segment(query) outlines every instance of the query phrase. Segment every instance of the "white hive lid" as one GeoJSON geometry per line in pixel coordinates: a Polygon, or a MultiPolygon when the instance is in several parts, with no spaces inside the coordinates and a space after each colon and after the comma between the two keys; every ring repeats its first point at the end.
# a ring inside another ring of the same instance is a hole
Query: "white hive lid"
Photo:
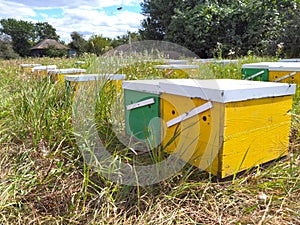
{"type": "Polygon", "coordinates": [[[54,70],[58,67],[55,65],[46,65],[42,66],[37,66],[32,68],[33,71],[38,70],[54,70]]]}
{"type": "Polygon", "coordinates": [[[73,68],[67,68],[65,69],[56,69],[51,71],[51,73],[60,74],[65,74],[80,73],[85,73],[86,71],[85,69],[73,68]]]}
{"type": "Polygon", "coordinates": [[[277,64],[279,65],[270,66],[269,69],[273,71],[300,71],[300,62],[285,62],[287,63],[277,64]]]}
{"type": "Polygon", "coordinates": [[[20,64],[20,66],[26,68],[26,67],[30,67],[43,66],[41,64],[20,64]]]}
{"type": "Polygon", "coordinates": [[[124,90],[129,90],[143,92],[147,93],[160,94],[160,92],[159,83],[165,79],[154,79],[152,80],[140,80],[124,81],[122,82],[122,86],[124,90]]]}
{"type": "Polygon", "coordinates": [[[85,82],[90,81],[107,80],[123,80],[127,77],[126,76],[125,74],[84,74],[82,75],[70,75],[64,76],[64,78],[66,81],[75,82],[85,82]]]}
{"type": "Polygon", "coordinates": [[[292,58],[288,59],[281,59],[277,61],[279,62],[300,62],[300,58],[292,58]]]}
{"type": "Polygon", "coordinates": [[[254,63],[244,64],[243,63],[242,68],[252,68],[257,69],[255,68],[260,69],[267,69],[271,66],[274,66],[282,64],[281,62],[257,62],[259,63],[254,63]]]}
{"type": "Polygon", "coordinates": [[[247,100],[263,98],[289,95],[293,95],[296,90],[296,85],[294,84],[278,83],[270,82],[250,81],[246,80],[224,79],[211,79],[207,80],[189,79],[170,79],[168,80],[164,80],[159,83],[161,93],[166,93],[183,96],[194,98],[199,98],[212,101],[224,103],[229,102],[243,101],[247,100]]]}
{"type": "Polygon", "coordinates": [[[190,61],[186,60],[183,60],[169,59],[164,59],[164,61],[162,62],[169,64],[186,64],[190,61]]]}
{"type": "Polygon", "coordinates": [[[167,65],[158,65],[154,66],[154,68],[161,69],[183,69],[181,70],[188,69],[199,69],[199,65],[190,65],[174,64],[171,64],[167,65]]]}

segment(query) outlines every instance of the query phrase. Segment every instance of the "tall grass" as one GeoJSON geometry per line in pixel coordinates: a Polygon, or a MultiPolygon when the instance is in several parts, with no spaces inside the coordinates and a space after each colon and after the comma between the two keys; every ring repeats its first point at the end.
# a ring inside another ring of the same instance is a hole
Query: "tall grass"
{"type": "MultiPolygon", "coordinates": [[[[154,185],[137,187],[118,184],[111,181],[87,164],[78,148],[72,124],[72,108],[73,98],[62,84],[54,84],[46,79],[33,79],[30,75],[22,73],[19,67],[19,63],[30,63],[55,64],[62,68],[72,67],[77,59],[56,59],[44,58],[0,61],[0,145],[0,223],[5,224],[300,224],[300,205],[298,201],[300,194],[300,157],[299,153],[300,135],[300,96],[299,89],[294,98],[290,153],[286,159],[274,162],[267,167],[259,167],[235,178],[235,182],[227,181],[213,181],[209,174],[188,165],[172,177],[154,185]]],[[[110,104],[114,104],[116,96],[112,88],[107,92],[100,92],[97,101],[96,126],[102,141],[106,143],[114,157],[132,164],[137,163],[141,164],[159,160],[164,157],[157,149],[152,149],[152,154],[137,155],[119,141],[115,132],[116,126],[110,117],[110,104]]],[[[88,55],[78,60],[86,61],[88,73],[125,73],[128,79],[138,79],[164,77],[163,73],[152,68],[159,61],[153,63],[139,59],[99,58],[92,55],[88,55]]],[[[250,56],[245,58],[240,58],[238,64],[221,65],[217,64],[200,65],[199,78],[241,78],[241,63],[276,60],[271,58],[259,58],[250,56]]]]}

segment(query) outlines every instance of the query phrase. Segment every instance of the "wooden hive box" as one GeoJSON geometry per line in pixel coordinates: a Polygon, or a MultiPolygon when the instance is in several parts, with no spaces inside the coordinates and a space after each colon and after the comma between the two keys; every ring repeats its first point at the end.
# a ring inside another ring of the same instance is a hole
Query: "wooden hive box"
{"type": "Polygon", "coordinates": [[[72,68],[68,68],[66,69],[59,69],[51,70],[48,72],[48,76],[55,82],[59,82],[61,83],[65,82],[64,76],[71,75],[85,74],[86,73],[86,69],[72,68]]]}
{"type": "Polygon", "coordinates": [[[124,74],[83,74],[81,75],[68,75],[64,76],[64,78],[67,88],[70,88],[76,91],[81,85],[84,86],[89,86],[93,83],[95,83],[98,81],[103,81],[105,82],[110,80],[117,90],[121,90],[122,84],[122,80],[126,79],[126,75],[124,74]]]}
{"type": "Polygon", "coordinates": [[[192,65],[174,64],[170,64],[168,65],[156,65],[154,68],[164,71],[166,79],[167,78],[182,78],[197,77],[199,72],[199,66],[197,65],[192,65]]]}
{"type": "Polygon", "coordinates": [[[33,75],[45,77],[47,77],[48,72],[54,70],[56,70],[57,66],[55,65],[46,65],[44,66],[36,66],[32,68],[33,75]]]}
{"type": "Polygon", "coordinates": [[[43,66],[40,64],[20,64],[21,71],[25,73],[31,73],[33,68],[39,66],[43,66]]]}
{"type": "Polygon", "coordinates": [[[144,80],[124,81],[122,85],[124,90],[125,121],[126,134],[134,137],[136,140],[147,143],[151,146],[154,147],[158,146],[161,142],[161,137],[160,130],[161,132],[160,117],[160,96],[159,85],[160,79],[155,80],[144,80]]]}
{"type": "Polygon", "coordinates": [[[300,84],[300,62],[288,62],[288,63],[272,66],[269,67],[269,81],[277,82],[292,83],[300,84]]]}
{"type": "Polygon", "coordinates": [[[240,80],[223,79],[203,80],[182,79],[159,82],[160,90],[161,117],[165,123],[161,128],[162,144],[168,153],[176,154],[185,161],[218,177],[223,178],[286,155],[288,150],[291,119],[292,99],[297,86],[293,84],[240,80]]]}

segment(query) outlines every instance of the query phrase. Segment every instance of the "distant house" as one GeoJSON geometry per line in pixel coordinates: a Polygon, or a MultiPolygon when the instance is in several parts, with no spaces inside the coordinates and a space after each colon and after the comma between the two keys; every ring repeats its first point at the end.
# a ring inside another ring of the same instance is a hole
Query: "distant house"
{"type": "Polygon", "coordinates": [[[31,53],[31,56],[38,57],[44,56],[47,55],[46,52],[48,50],[51,48],[52,48],[63,51],[67,52],[69,49],[68,47],[64,45],[53,39],[44,39],[44,40],[40,42],[36,45],[30,49],[31,53]]]}

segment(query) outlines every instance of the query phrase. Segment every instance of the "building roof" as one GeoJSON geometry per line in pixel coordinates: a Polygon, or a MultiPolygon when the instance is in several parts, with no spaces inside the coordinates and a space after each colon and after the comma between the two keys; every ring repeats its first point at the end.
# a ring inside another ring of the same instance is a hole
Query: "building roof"
{"type": "Polygon", "coordinates": [[[40,50],[49,48],[49,46],[53,46],[58,49],[70,49],[64,45],[53,39],[44,39],[44,40],[40,42],[29,50],[40,50]]]}

